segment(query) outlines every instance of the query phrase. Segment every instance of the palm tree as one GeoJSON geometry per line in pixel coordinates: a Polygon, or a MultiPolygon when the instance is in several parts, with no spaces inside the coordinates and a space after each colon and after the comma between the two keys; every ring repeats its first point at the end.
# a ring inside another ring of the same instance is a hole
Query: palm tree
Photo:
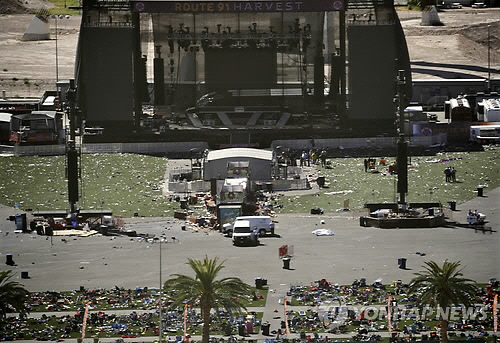
{"type": "Polygon", "coordinates": [[[173,293],[173,302],[170,307],[179,307],[187,303],[192,305],[199,302],[203,323],[203,330],[202,339],[203,343],[208,343],[209,339],[210,323],[210,311],[213,309],[223,309],[230,313],[238,312],[246,308],[243,303],[243,299],[251,294],[251,287],[238,278],[230,277],[216,280],[217,275],[223,267],[224,262],[218,263],[218,258],[210,259],[206,256],[203,261],[194,259],[188,259],[188,264],[194,271],[197,277],[193,278],[185,275],[177,274],[172,274],[176,277],[169,280],[165,283],[165,287],[173,293]]]}
{"type": "Polygon", "coordinates": [[[465,306],[471,305],[477,293],[478,288],[475,282],[471,279],[463,278],[462,269],[459,269],[460,262],[449,262],[445,260],[442,267],[433,261],[425,262],[425,271],[414,274],[417,276],[410,281],[410,293],[417,293],[419,300],[421,304],[428,304],[432,306],[442,308],[439,314],[440,324],[440,339],[441,343],[448,343],[448,337],[447,333],[448,325],[448,311],[450,306],[463,304],[465,306]]]}
{"type": "Polygon", "coordinates": [[[26,311],[25,304],[28,298],[29,293],[21,284],[16,281],[9,281],[14,276],[11,269],[7,271],[0,271],[0,320],[5,319],[7,313],[13,310],[18,312],[25,313],[26,311]]]}

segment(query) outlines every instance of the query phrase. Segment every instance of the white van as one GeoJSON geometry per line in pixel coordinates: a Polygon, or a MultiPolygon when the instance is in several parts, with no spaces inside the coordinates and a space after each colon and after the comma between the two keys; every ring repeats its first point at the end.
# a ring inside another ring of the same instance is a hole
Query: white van
{"type": "Polygon", "coordinates": [[[270,216],[242,216],[240,217],[236,217],[233,223],[224,224],[223,229],[223,233],[228,234],[226,235],[231,235],[233,231],[233,227],[237,221],[244,220],[249,221],[252,232],[256,227],[261,238],[267,234],[274,235],[275,225],[270,216]]]}
{"type": "Polygon", "coordinates": [[[256,234],[250,225],[250,221],[246,220],[236,220],[233,226],[232,239],[234,245],[241,245],[245,244],[258,245],[258,238],[256,234]]]}

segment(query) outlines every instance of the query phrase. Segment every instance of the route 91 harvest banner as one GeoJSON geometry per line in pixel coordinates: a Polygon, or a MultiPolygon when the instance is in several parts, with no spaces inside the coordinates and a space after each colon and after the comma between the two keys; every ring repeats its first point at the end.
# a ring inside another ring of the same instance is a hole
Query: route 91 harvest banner
{"type": "Polygon", "coordinates": [[[151,0],[149,1],[132,1],[132,10],[136,12],[159,13],[233,13],[240,13],[279,12],[312,12],[335,11],[344,11],[344,0],[325,0],[305,1],[301,0],[279,1],[171,1],[151,0]]]}

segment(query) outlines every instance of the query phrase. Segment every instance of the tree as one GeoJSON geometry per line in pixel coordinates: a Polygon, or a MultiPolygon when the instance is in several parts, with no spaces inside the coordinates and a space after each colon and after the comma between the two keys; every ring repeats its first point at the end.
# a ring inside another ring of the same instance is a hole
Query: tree
{"type": "Polygon", "coordinates": [[[437,5],[437,4],[436,0],[409,0],[408,3],[408,7],[411,11],[412,8],[416,8],[420,10],[422,10],[426,8],[428,6],[437,5]]]}
{"type": "Polygon", "coordinates": [[[472,304],[478,289],[476,282],[470,279],[463,278],[462,269],[459,269],[460,262],[449,262],[445,260],[442,267],[433,261],[425,262],[425,271],[414,274],[417,276],[410,281],[410,292],[417,294],[421,304],[427,304],[433,307],[441,309],[439,313],[440,325],[440,339],[441,343],[448,343],[448,337],[447,333],[449,317],[448,316],[450,306],[455,305],[460,305],[469,306],[472,304]]]}
{"type": "Polygon", "coordinates": [[[28,298],[29,293],[19,282],[15,281],[9,281],[14,276],[11,270],[0,272],[0,320],[5,319],[7,313],[13,311],[24,313],[26,312],[25,304],[28,298]]]}
{"type": "Polygon", "coordinates": [[[199,303],[203,322],[203,330],[202,339],[203,343],[208,343],[209,339],[210,323],[210,313],[212,309],[223,309],[230,313],[238,312],[246,308],[243,303],[243,299],[251,294],[251,287],[238,278],[230,277],[216,280],[217,275],[223,267],[224,262],[218,263],[218,258],[210,259],[206,256],[203,261],[189,258],[187,263],[194,271],[197,277],[193,278],[189,276],[178,274],[172,274],[173,278],[169,280],[165,283],[165,287],[173,294],[173,302],[170,307],[177,307],[184,306],[185,303],[192,305],[199,303]]]}

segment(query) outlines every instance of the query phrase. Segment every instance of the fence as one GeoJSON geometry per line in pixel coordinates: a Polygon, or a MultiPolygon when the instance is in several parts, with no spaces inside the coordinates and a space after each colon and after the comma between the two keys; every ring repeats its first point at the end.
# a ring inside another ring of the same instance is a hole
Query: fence
{"type": "Polygon", "coordinates": [[[197,180],[196,181],[182,182],[168,182],[168,191],[174,193],[205,193],[210,191],[211,184],[209,181],[197,180]]]}
{"type": "MultiPolygon", "coordinates": [[[[327,149],[341,148],[348,149],[357,149],[370,147],[385,148],[395,148],[397,141],[397,137],[370,137],[366,138],[342,138],[320,139],[296,140],[276,140],[272,142],[272,150],[276,149],[277,147],[286,148],[293,150],[327,149]]],[[[447,143],[447,133],[441,133],[431,136],[415,136],[409,137],[409,145],[413,147],[421,146],[424,147],[429,147],[433,145],[443,145],[447,143]]]]}
{"type": "MultiPolygon", "coordinates": [[[[176,182],[168,181],[168,191],[174,193],[206,193],[210,192],[211,188],[211,181],[196,180],[194,181],[182,181],[176,182]]],[[[290,180],[275,180],[269,181],[272,185],[272,189],[275,191],[300,190],[309,189],[310,185],[306,179],[294,179],[290,180]]],[[[260,187],[254,183],[252,186],[252,189],[261,189],[266,190],[265,187],[260,187]]]]}
{"type": "Polygon", "coordinates": [[[290,180],[273,180],[272,182],[273,186],[273,190],[281,191],[290,190],[303,190],[311,188],[307,180],[308,179],[292,179],[290,180]]]}
{"type": "Polygon", "coordinates": [[[439,145],[445,145],[447,142],[447,134],[445,133],[440,133],[435,135],[429,136],[416,136],[410,137],[409,144],[409,145],[413,147],[418,146],[425,146],[427,147],[439,145]]]}
{"type": "Polygon", "coordinates": [[[13,146],[5,145],[0,145],[0,153],[3,154],[13,154],[14,151],[14,147],[13,146]]]}
{"type": "MultiPolygon", "coordinates": [[[[176,182],[183,181],[183,179],[188,179],[187,175],[191,176],[192,172],[192,169],[188,168],[175,168],[169,171],[168,180],[171,182],[176,182]]],[[[190,176],[189,179],[191,178],[190,176]]]]}
{"type": "Polygon", "coordinates": [[[16,145],[13,150],[15,156],[25,156],[38,155],[42,156],[59,155],[63,155],[65,152],[65,145],[29,145],[31,146],[16,145]]]}
{"type": "MultiPolygon", "coordinates": [[[[197,149],[204,150],[208,148],[208,144],[205,142],[160,142],[156,143],[91,143],[82,145],[82,153],[86,154],[105,153],[132,153],[155,154],[177,154],[188,153],[193,149],[197,149]]],[[[65,145],[29,145],[31,146],[16,145],[14,148],[14,156],[44,155],[47,156],[52,155],[61,155],[65,153],[65,145]]]]}
{"type": "MultiPolygon", "coordinates": [[[[154,154],[175,154],[179,155],[188,153],[193,149],[205,150],[209,148],[207,142],[158,142],[156,143],[91,143],[82,145],[82,153],[88,154],[103,153],[131,153],[154,154]]],[[[371,146],[376,146],[380,148],[393,148],[396,144],[396,137],[371,137],[369,138],[343,138],[321,139],[285,140],[277,140],[272,142],[272,148],[276,149],[278,146],[294,150],[308,150],[312,149],[337,148],[341,147],[347,149],[365,148],[371,146]]],[[[65,145],[17,145],[12,148],[0,150],[0,152],[13,152],[15,156],[43,155],[47,156],[52,155],[63,155],[65,152],[65,145]]],[[[421,146],[443,145],[447,143],[447,133],[441,133],[433,136],[416,136],[410,137],[410,147],[421,146]]]]}

